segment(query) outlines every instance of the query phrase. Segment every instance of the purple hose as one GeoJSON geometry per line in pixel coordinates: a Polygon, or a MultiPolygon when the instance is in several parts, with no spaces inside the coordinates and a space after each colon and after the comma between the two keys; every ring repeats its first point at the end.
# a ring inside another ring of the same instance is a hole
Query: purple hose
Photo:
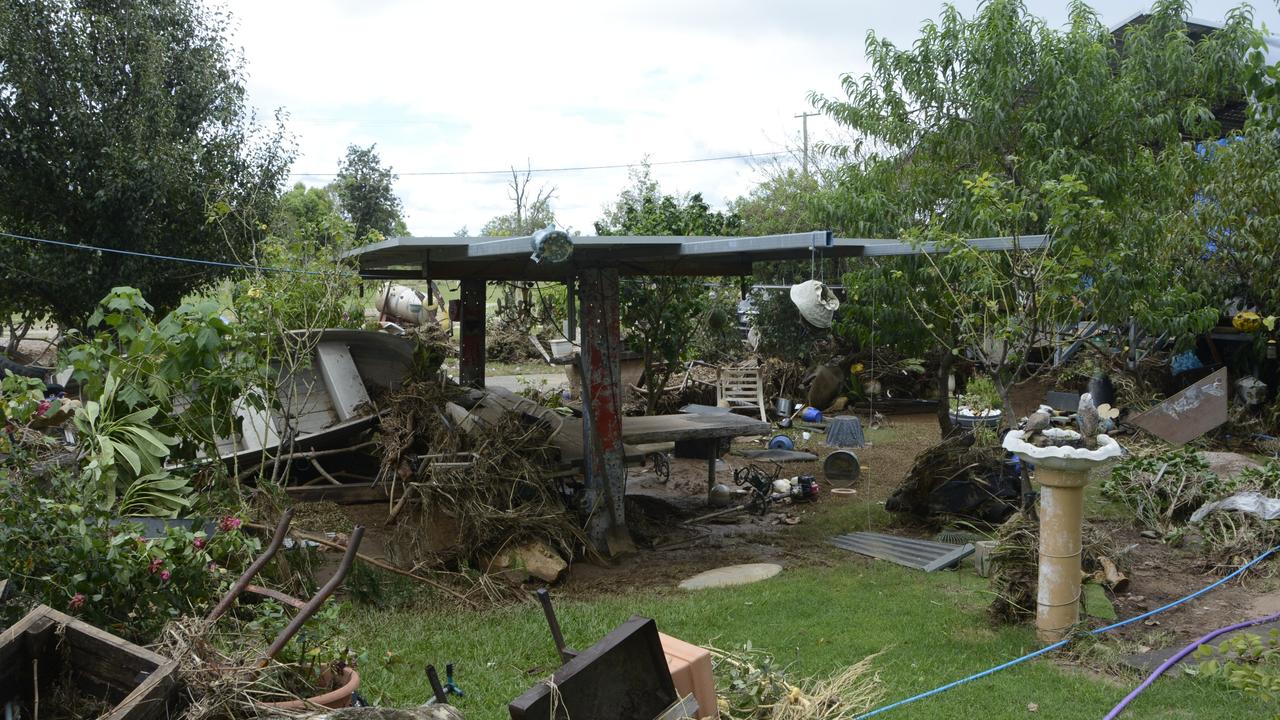
{"type": "Polygon", "coordinates": [[[1194,641],[1183,648],[1159,666],[1105,716],[1103,720],[1115,720],[1132,701],[1161,675],[1181,660],[1212,639],[1224,634],[1245,628],[1278,620],[1280,620],[1280,613],[1232,625],[1215,630],[1194,641]]]}

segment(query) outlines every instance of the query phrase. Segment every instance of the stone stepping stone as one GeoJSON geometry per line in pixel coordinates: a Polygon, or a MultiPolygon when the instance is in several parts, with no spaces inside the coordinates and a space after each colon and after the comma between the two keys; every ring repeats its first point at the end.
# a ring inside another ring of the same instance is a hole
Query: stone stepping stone
{"type": "Polygon", "coordinates": [[[752,563],[717,568],[698,574],[683,581],[678,585],[683,590],[697,590],[718,587],[726,587],[753,583],[773,577],[781,572],[782,566],[770,563],[752,563]]]}

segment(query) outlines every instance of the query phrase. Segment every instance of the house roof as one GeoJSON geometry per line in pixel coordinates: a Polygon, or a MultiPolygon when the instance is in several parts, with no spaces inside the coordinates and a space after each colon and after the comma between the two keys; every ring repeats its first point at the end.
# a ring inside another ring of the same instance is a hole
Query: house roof
{"type": "MultiPolygon", "coordinates": [[[[1247,119],[1248,103],[1244,97],[1213,108],[1214,115],[1221,125],[1223,132],[1228,134],[1242,130],[1247,119]]],[[[1188,36],[1193,42],[1197,42],[1213,32],[1223,28],[1223,23],[1197,18],[1186,18],[1188,36]]],[[[1151,17],[1151,13],[1139,11],[1112,27],[1111,32],[1120,42],[1122,50],[1124,32],[1129,28],[1146,23],[1151,17]]],[[[1264,56],[1268,64],[1280,63],[1280,37],[1267,34],[1264,38],[1264,56]]]]}
{"type": "MultiPolygon", "coordinates": [[[[841,257],[877,257],[943,252],[931,242],[919,245],[900,239],[870,239],[836,238],[828,231],[747,237],[625,236],[573,236],[574,252],[568,261],[558,264],[531,261],[531,237],[409,237],[389,239],[349,251],[345,256],[357,260],[363,274],[390,278],[474,279],[497,280],[562,280],[576,275],[579,268],[605,266],[616,267],[622,275],[741,276],[751,274],[753,263],[786,260],[802,260],[841,257]]],[[[1036,249],[1046,245],[1046,236],[979,238],[967,242],[982,250],[1036,249]]]]}

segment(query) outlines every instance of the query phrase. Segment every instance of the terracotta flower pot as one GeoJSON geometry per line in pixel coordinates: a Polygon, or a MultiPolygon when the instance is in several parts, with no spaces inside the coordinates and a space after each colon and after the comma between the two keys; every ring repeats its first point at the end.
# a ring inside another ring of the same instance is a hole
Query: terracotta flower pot
{"type": "Polygon", "coordinates": [[[285,710],[304,710],[318,706],[330,709],[350,707],[353,693],[358,690],[360,683],[360,676],[352,667],[345,667],[337,678],[333,677],[331,673],[326,673],[330,678],[330,685],[337,687],[329,692],[309,698],[274,702],[261,702],[265,706],[285,710]]]}

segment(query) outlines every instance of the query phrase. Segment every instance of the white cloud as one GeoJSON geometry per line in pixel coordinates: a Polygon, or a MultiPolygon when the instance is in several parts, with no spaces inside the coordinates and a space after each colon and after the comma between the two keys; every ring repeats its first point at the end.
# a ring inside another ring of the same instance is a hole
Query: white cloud
{"type": "MultiPolygon", "coordinates": [[[[900,43],[910,43],[923,20],[938,15],[938,0],[867,2],[686,0],[529,2],[295,1],[228,0],[237,22],[234,36],[248,60],[250,100],[264,117],[281,106],[289,111],[300,149],[295,171],[333,172],[347,145],[377,143],[383,161],[401,172],[553,167],[673,160],[752,152],[774,152],[799,143],[799,122],[792,115],[805,110],[809,91],[838,92],[841,73],[862,71],[864,39],[869,28],[900,43]]],[[[503,176],[403,176],[397,185],[412,233],[444,236],[466,224],[475,232],[487,219],[508,209],[503,176]]],[[[535,175],[534,183],[556,186],[560,221],[585,232],[626,182],[626,170],[535,175]]],[[[700,191],[716,205],[748,191],[758,178],[748,163],[729,161],[653,168],[666,191],[700,191]]],[[[1107,22],[1120,22],[1138,6],[1110,0],[1096,4],[1107,22]]],[[[1196,16],[1218,19],[1234,4],[1218,0],[1195,4],[1196,16]]],[[[1065,18],[1065,1],[1028,3],[1055,24],[1065,18]]],[[[824,118],[810,118],[811,138],[820,139],[833,130],[824,118]]],[[[961,9],[970,13],[977,2],[964,0],[961,9]]],[[[1273,12],[1258,17],[1277,26],[1273,12]]]]}

